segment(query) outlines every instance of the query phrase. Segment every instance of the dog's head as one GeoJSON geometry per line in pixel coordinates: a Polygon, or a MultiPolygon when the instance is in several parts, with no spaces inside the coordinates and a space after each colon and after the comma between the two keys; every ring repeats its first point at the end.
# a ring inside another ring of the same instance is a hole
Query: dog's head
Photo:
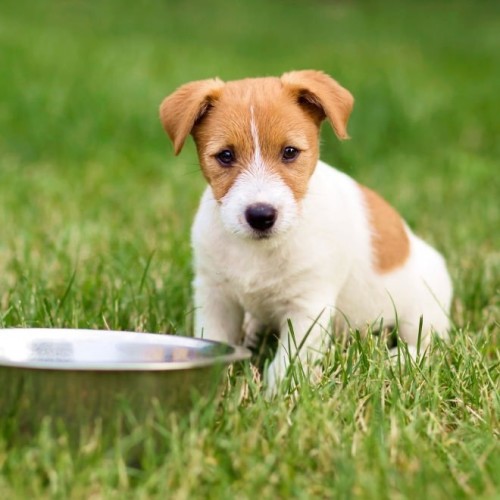
{"type": "Polygon", "coordinates": [[[286,73],[279,78],[258,78],[226,82],[216,79],[191,82],[182,86],[162,102],[160,109],[162,123],[174,146],[175,154],[180,152],[187,136],[191,133],[195,141],[202,170],[220,207],[223,224],[231,232],[250,238],[266,238],[286,232],[292,225],[299,212],[300,201],[306,194],[309,180],[317,164],[319,153],[319,130],[322,121],[327,117],[339,139],[348,138],[346,127],[353,104],[353,98],[349,92],[324,73],[316,71],[297,71],[286,73]]]}

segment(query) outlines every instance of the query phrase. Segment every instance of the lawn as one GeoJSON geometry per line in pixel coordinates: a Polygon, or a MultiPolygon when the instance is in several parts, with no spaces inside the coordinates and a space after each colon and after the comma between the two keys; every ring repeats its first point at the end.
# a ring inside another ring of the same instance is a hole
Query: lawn
{"type": "Polygon", "coordinates": [[[387,362],[384,346],[374,338],[354,339],[346,348],[334,344],[325,358],[324,377],[316,387],[303,386],[297,398],[284,393],[271,403],[263,399],[258,373],[247,363],[227,374],[223,400],[185,416],[172,416],[158,423],[156,430],[138,423],[136,437],[150,443],[139,464],[126,462],[123,442],[108,451],[94,440],[72,455],[65,440],[43,430],[32,442],[21,444],[0,435],[0,497],[5,498],[287,498],[498,498],[500,494],[499,395],[500,255],[500,102],[499,98],[500,6],[497,2],[287,1],[244,0],[103,2],[3,0],[0,23],[0,326],[58,326],[188,334],[192,326],[190,224],[204,185],[192,143],[176,158],[159,122],[157,109],[161,99],[185,81],[216,76],[226,79],[278,74],[291,69],[314,68],[329,72],[351,91],[357,100],[349,129],[352,140],[340,144],[327,126],[322,133],[322,158],[383,194],[403,214],[412,228],[446,254],[455,287],[452,315],[454,326],[450,345],[434,344],[429,359],[397,366],[387,362]]]}

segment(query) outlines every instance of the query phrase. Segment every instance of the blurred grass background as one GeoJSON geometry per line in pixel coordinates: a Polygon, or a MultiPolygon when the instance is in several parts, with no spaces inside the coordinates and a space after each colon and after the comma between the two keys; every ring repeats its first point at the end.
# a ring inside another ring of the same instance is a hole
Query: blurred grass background
{"type": "Polygon", "coordinates": [[[217,76],[227,80],[250,76],[278,75],[291,69],[318,68],[332,75],[354,94],[356,102],[349,129],[352,140],[340,144],[326,125],[322,134],[322,158],[383,194],[405,217],[415,231],[437,246],[447,256],[456,289],[452,315],[460,335],[486,335],[489,341],[486,352],[495,353],[499,320],[500,138],[500,63],[500,3],[492,1],[302,1],[144,0],[121,2],[3,0],[0,10],[0,319],[3,326],[52,326],[106,328],[169,332],[188,332],[191,324],[189,228],[204,184],[191,142],[176,159],[158,120],[158,105],[167,94],[186,81],[217,76]]]}

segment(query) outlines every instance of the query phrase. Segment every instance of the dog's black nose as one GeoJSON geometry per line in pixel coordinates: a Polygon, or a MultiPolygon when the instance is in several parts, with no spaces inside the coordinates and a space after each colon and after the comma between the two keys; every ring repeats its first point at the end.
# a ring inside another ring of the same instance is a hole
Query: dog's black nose
{"type": "Polygon", "coordinates": [[[277,216],[277,210],[272,206],[268,204],[262,203],[257,203],[247,207],[245,213],[245,217],[248,223],[252,228],[260,231],[264,231],[270,229],[274,224],[276,220],[277,216]]]}

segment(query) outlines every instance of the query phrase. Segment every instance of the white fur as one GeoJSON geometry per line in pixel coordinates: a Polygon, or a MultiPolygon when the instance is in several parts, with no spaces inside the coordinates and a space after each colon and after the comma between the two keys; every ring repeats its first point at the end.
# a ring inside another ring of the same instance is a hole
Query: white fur
{"type": "MultiPolygon", "coordinates": [[[[368,214],[360,188],[350,177],[321,162],[317,166],[310,180],[307,194],[298,206],[290,190],[280,178],[267,173],[257,146],[252,166],[242,174],[218,205],[209,186],[205,191],[192,229],[195,269],[195,334],[205,338],[234,343],[242,342],[242,325],[245,313],[253,325],[266,325],[281,331],[278,351],[268,370],[267,379],[270,390],[274,390],[278,380],[284,376],[290,358],[295,352],[287,321],[291,320],[298,345],[311,328],[299,356],[301,360],[316,359],[331,329],[332,317],[337,327],[345,326],[346,320],[352,328],[363,328],[371,324],[394,325],[397,317],[400,335],[413,347],[417,344],[419,320],[423,317],[423,346],[427,345],[431,329],[444,336],[449,326],[448,314],[453,287],[441,255],[406,228],[410,241],[410,256],[403,266],[393,271],[382,274],[374,270],[368,214]],[[244,208],[257,200],[271,203],[279,210],[274,237],[261,240],[251,238],[252,232],[244,220],[244,208]]],[[[254,129],[254,140],[259,141],[254,129]]]]}

